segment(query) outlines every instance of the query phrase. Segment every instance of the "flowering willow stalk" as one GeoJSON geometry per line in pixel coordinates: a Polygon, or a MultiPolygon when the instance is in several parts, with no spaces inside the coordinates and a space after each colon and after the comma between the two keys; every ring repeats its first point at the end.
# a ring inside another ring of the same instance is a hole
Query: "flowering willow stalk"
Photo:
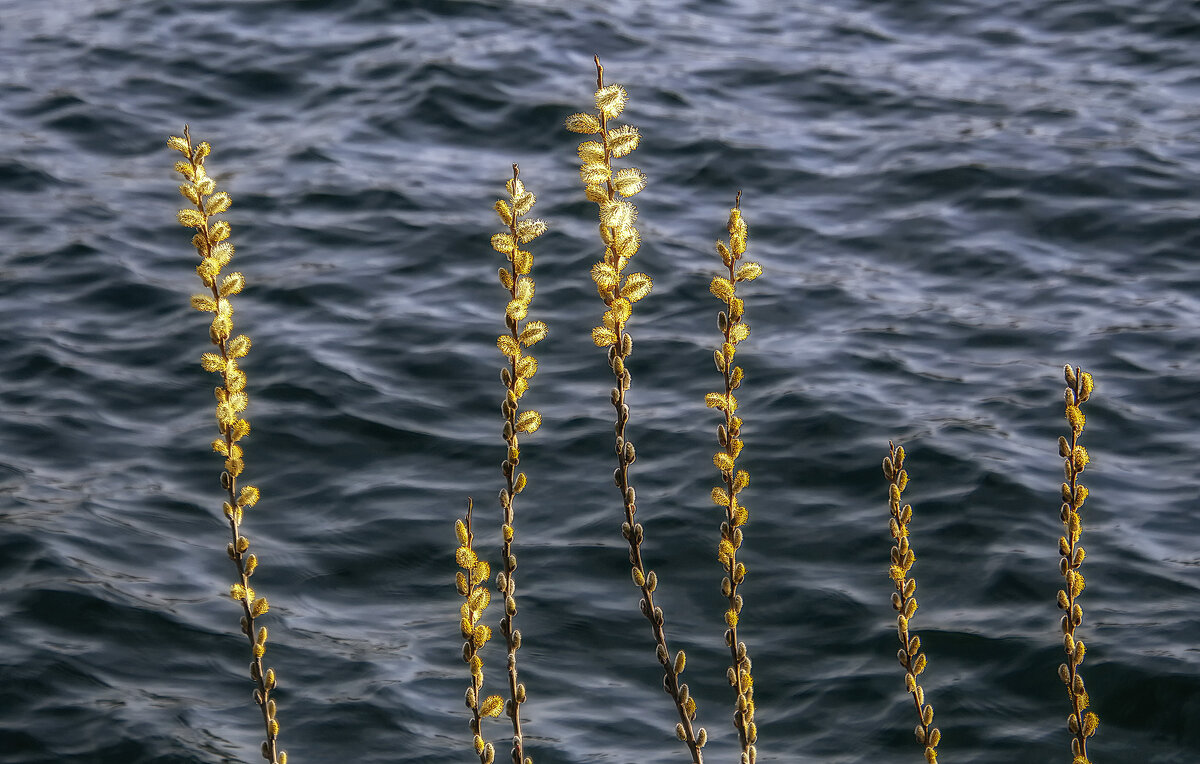
{"type": "Polygon", "coordinates": [[[883,473],[889,481],[890,533],[896,544],[891,548],[889,574],[895,586],[891,599],[893,607],[897,612],[897,633],[901,646],[896,657],[905,671],[905,687],[913,699],[918,717],[918,723],[914,731],[917,742],[924,747],[924,754],[927,764],[937,764],[937,747],[940,742],[940,730],[933,726],[934,711],[932,705],[925,702],[925,695],[917,677],[924,672],[927,662],[919,636],[910,633],[910,622],[918,606],[915,595],[916,581],[908,576],[915,559],[915,553],[910,545],[908,525],[914,513],[910,504],[901,505],[902,494],[908,483],[908,475],[904,467],[905,451],[902,447],[889,442],[890,454],[883,461],[883,473]]]}
{"type": "Polygon", "coordinates": [[[221,374],[222,384],[215,389],[217,422],[221,437],[213,441],[212,448],[226,459],[220,481],[228,496],[222,507],[233,537],[226,550],[237,569],[237,582],[230,587],[230,596],[242,606],[241,627],[251,646],[250,675],[256,686],[252,697],[261,709],[267,737],[260,748],[263,758],[272,764],[286,764],[287,753],[278,749],[279,724],[276,715],[276,702],[270,697],[277,684],[274,669],[264,667],[263,656],[268,635],[266,627],[256,627],[256,620],[269,611],[268,599],[256,596],[248,581],[257,568],[257,556],[248,552],[250,541],[241,532],[243,511],[254,506],[261,497],[257,487],[237,485],[244,468],[241,440],[250,432],[250,424],[241,415],[248,405],[245,376],[237,360],[246,356],[252,344],[247,335],[233,336],[233,309],[230,297],[241,292],[245,282],[240,271],[218,278],[235,253],[229,240],[230,224],[213,218],[231,207],[229,193],[217,191],[215,181],[208,176],[204,163],[212,148],[206,141],[193,146],[187,125],[183,137],[170,136],[167,146],[181,152],[186,159],[174,165],[185,181],[178,189],[195,207],[178,211],[179,223],[197,231],[191,240],[201,260],[197,272],[209,293],[192,296],[191,305],[198,310],[213,314],[209,336],[217,351],[202,354],[201,365],[208,371],[221,374]]]}
{"type": "Polygon", "coordinates": [[[757,734],[752,669],[745,642],[739,641],[738,624],[744,601],[737,590],[746,577],[746,566],[736,558],[744,537],[741,528],[748,520],[748,510],[737,497],[749,483],[749,472],[737,469],[736,461],[743,447],[741,436],[742,419],[736,415],[738,404],[734,391],[740,387],[744,375],[743,368],[732,364],[737,345],[749,336],[749,325],[744,322],[744,302],[736,293],[736,284],[758,278],[762,272],[761,266],[752,262],[738,263],[746,251],[748,229],[741,215],[739,192],[727,224],[728,244],[718,241],[715,247],[727,269],[727,276],[718,276],[711,281],[710,292],[727,306],[718,316],[718,327],[722,334],[722,347],[714,353],[714,361],[724,380],[724,393],[708,393],[705,405],[723,411],[725,422],[717,427],[717,440],[722,449],[713,456],[713,463],[721,471],[724,487],[713,487],[711,494],[712,501],[725,509],[725,520],[721,523],[718,559],[725,573],[721,586],[727,600],[725,641],[730,650],[731,664],[726,675],[737,694],[734,722],[741,748],[741,764],[755,764],[757,734]]]}
{"type": "Polygon", "coordinates": [[[533,764],[525,754],[520,708],[526,699],[526,687],[518,681],[517,654],[522,642],[521,632],[514,627],[517,610],[515,578],[517,559],[514,550],[516,497],[527,485],[526,473],[518,472],[520,457],[518,433],[534,433],[541,425],[541,414],[534,410],[521,411],[518,406],[538,368],[537,360],[526,351],[548,335],[546,323],[533,320],[522,326],[536,289],[531,275],[533,255],[520,247],[546,232],[544,221],[525,219],[537,200],[519,178],[519,167],[513,164],[513,176],[506,184],[508,199],[498,199],[493,208],[507,230],[491,236],[492,247],[507,258],[507,267],[499,268],[497,278],[508,293],[505,322],[508,333],[497,337],[497,346],[508,362],[499,375],[505,388],[503,437],[506,445],[506,457],[501,466],[506,486],[498,493],[502,512],[502,569],[496,576],[496,590],[505,602],[499,628],[507,641],[509,700],[494,694],[481,701],[483,670],[479,650],[492,637],[490,627],[479,623],[491,599],[486,583],[491,571],[488,563],[479,560],[473,546],[470,503],[464,520],[455,521],[459,545],[457,560],[464,571],[457,574],[457,589],[465,600],[461,610],[461,632],[464,639],[463,657],[470,667],[472,683],[466,694],[466,705],[471,711],[475,750],[482,764],[493,764],[495,746],[482,738],[482,718],[506,713],[511,718],[513,733],[511,756],[514,764],[533,764]]]}
{"type": "Polygon", "coordinates": [[[647,570],[642,558],[643,525],[636,521],[636,493],[630,482],[630,468],[637,456],[634,446],[624,432],[630,415],[625,396],[632,382],[627,366],[634,343],[626,328],[636,302],[648,295],[653,285],[649,276],[639,272],[625,274],[625,268],[640,246],[640,235],[635,225],[637,209],[626,199],[643,190],[647,180],[637,168],[613,169],[611,160],[625,156],[637,148],[641,138],[635,126],[611,127],[611,122],[621,114],[629,96],[621,85],[605,85],[603,68],[596,56],[597,88],[594,97],[597,112],[571,114],[565,125],[569,131],[598,137],[579,144],[580,174],[587,198],[598,205],[600,235],[605,246],[605,256],[591,268],[591,276],[607,309],[600,325],[591,330],[594,344],[608,349],[608,360],[616,382],[610,397],[616,413],[616,451],[619,463],[613,478],[621,493],[624,510],[623,535],[628,542],[633,582],[641,590],[640,609],[651,625],[656,644],[656,655],[664,671],[664,689],[671,695],[680,718],[675,732],[690,750],[694,764],[700,764],[708,733],[703,729],[692,729],[697,709],[686,684],[679,681],[687,658],[681,650],[672,657],[666,642],[663,611],[653,603],[658,576],[647,570]]]}
{"type": "Polygon", "coordinates": [[[517,471],[520,461],[518,433],[533,434],[541,425],[541,414],[533,409],[519,410],[519,404],[538,368],[537,360],[527,350],[547,336],[548,330],[544,321],[531,321],[522,326],[535,291],[532,277],[533,255],[520,247],[545,233],[547,227],[543,221],[525,218],[536,202],[534,194],[528,191],[519,177],[519,167],[513,164],[513,176],[507,183],[508,200],[497,200],[494,209],[508,230],[492,236],[492,247],[508,258],[508,268],[499,268],[498,275],[501,285],[507,289],[509,298],[505,319],[509,334],[500,336],[496,343],[510,364],[501,371],[501,380],[506,389],[502,411],[506,419],[503,431],[507,452],[502,471],[506,485],[498,494],[503,514],[502,535],[502,571],[497,574],[496,590],[504,599],[504,612],[499,627],[506,640],[509,693],[506,711],[511,720],[513,732],[512,761],[521,764],[532,764],[532,758],[526,757],[519,709],[526,699],[526,687],[517,680],[517,652],[521,645],[521,632],[514,627],[517,610],[515,579],[517,560],[514,550],[516,496],[526,488],[527,480],[525,473],[517,471]]]}
{"type": "Polygon", "coordinates": [[[1066,686],[1071,703],[1071,712],[1066,723],[1071,734],[1072,764],[1088,764],[1087,739],[1094,735],[1099,724],[1098,716],[1093,712],[1084,713],[1090,702],[1079,668],[1086,652],[1084,642],[1076,637],[1076,629],[1083,621],[1083,610],[1077,600],[1085,585],[1084,577],[1079,571],[1085,556],[1085,550],[1080,544],[1082,525],[1079,512],[1088,496],[1088,488],[1079,482],[1079,477],[1090,461],[1089,453],[1079,442],[1086,421],[1080,407],[1089,399],[1094,387],[1092,375],[1068,364],[1063,370],[1067,386],[1064,393],[1066,418],[1071,429],[1071,438],[1059,437],[1059,454],[1064,460],[1065,481],[1061,486],[1060,518],[1064,525],[1065,534],[1059,540],[1060,561],[1059,570],[1065,581],[1065,588],[1059,591],[1057,597],[1058,606],[1065,612],[1061,619],[1064,650],[1068,656],[1067,662],[1059,666],[1059,676],[1066,686]]]}
{"type": "Polygon", "coordinates": [[[456,552],[456,563],[464,570],[457,573],[456,580],[458,592],[464,599],[460,612],[460,632],[465,641],[463,645],[463,659],[470,666],[471,683],[466,692],[465,702],[472,715],[470,722],[475,750],[482,764],[491,764],[494,760],[494,745],[485,742],[481,734],[481,718],[498,716],[502,712],[503,700],[499,695],[492,695],[481,701],[480,696],[484,679],[482,660],[478,652],[491,637],[491,628],[480,622],[490,602],[490,593],[486,586],[490,573],[490,564],[479,559],[474,549],[474,537],[472,529],[472,514],[473,504],[469,498],[465,519],[456,520],[455,528],[459,546],[456,552]]]}

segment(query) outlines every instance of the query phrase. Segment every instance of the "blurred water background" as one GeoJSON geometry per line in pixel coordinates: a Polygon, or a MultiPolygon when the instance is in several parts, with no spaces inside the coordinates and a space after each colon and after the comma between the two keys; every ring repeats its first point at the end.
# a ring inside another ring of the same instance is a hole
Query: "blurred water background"
{"type": "MultiPolygon", "coordinates": [[[[913,710],[896,663],[883,458],[889,438],[907,445],[921,609],[914,622],[931,658],[925,678],[949,762],[1069,761],[1057,607],[1062,363],[1081,363],[1098,380],[1083,441],[1092,452],[1085,517],[1084,674],[1102,727],[1090,747],[1096,762],[1200,761],[1200,547],[1197,536],[1200,351],[1200,9],[1170,0],[1038,0],[513,2],[4,0],[0,8],[0,763],[256,762],[261,737],[224,547],[210,375],[198,366],[208,330],[187,299],[200,289],[165,139],[185,124],[215,147],[208,166],[235,202],[227,216],[249,286],[236,303],[236,328],[251,335],[246,479],[264,493],[244,526],[262,562],[254,583],[271,601],[268,661],[280,675],[281,740],[294,762],[470,762],[451,523],[474,495],[482,549],[498,547],[501,291],[492,207],[515,160],[552,232],[536,242],[534,317],[551,326],[527,403],[545,416],[522,453],[530,484],[518,507],[519,574],[528,751],[538,763],[686,761],[627,569],[612,457],[608,367],[588,336],[603,310],[586,273],[600,253],[565,116],[591,107],[594,53],[632,96],[626,116],[645,136],[633,159],[651,179],[638,201],[644,243],[637,263],[657,284],[635,314],[631,435],[640,449],[634,478],[673,649],[684,648],[712,762],[735,760],[715,549],[720,511],[709,504],[717,416],[702,400],[717,384],[713,246],[738,188],[764,277],[744,290],[752,336],[741,352],[748,488],[743,631],[755,661],[761,762],[918,762],[913,710]]],[[[499,680],[504,661],[495,642],[486,667],[499,680]]],[[[504,723],[489,731],[506,758],[504,723]]]]}

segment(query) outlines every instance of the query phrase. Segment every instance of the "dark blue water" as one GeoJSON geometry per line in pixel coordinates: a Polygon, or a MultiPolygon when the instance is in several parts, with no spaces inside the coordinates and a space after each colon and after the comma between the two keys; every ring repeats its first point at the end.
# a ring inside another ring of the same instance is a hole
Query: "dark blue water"
{"type": "MultiPolygon", "coordinates": [[[[642,130],[639,264],[657,283],[634,317],[630,435],[639,445],[634,480],[672,648],[684,648],[711,762],[735,760],[715,549],[720,511],[709,504],[717,415],[702,400],[717,384],[713,246],[738,188],[763,277],[744,290],[752,338],[741,349],[749,509],[742,632],[754,660],[762,762],[918,762],[913,713],[895,658],[885,484],[878,468],[890,439],[906,444],[921,608],[913,623],[931,659],[925,678],[949,763],[1069,762],[1057,610],[1062,364],[1081,363],[1098,380],[1083,440],[1090,450],[1083,671],[1101,727],[1090,748],[1096,762],[1200,761],[1200,543],[1196,532],[1200,418],[1200,13],[1194,3],[1149,0],[829,2],[496,2],[7,0],[0,11],[0,763],[256,762],[263,728],[251,698],[220,508],[211,376],[200,368],[207,322],[187,305],[199,288],[166,138],[186,124],[215,147],[207,166],[235,201],[228,215],[248,289],[235,301],[237,329],[251,335],[246,479],[264,494],[244,526],[262,562],[254,583],[271,601],[268,661],[279,673],[281,741],[292,762],[471,762],[457,621],[453,520],[474,495],[482,548],[497,559],[501,392],[494,339],[502,330],[492,207],[515,160],[552,232],[533,244],[538,291],[530,314],[551,326],[527,403],[544,414],[543,429],[525,440],[518,538],[527,749],[537,763],[686,761],[629,578],[614,487],[609,370],[588,335],[603,311],[587,272],[601,252],[564,116],[591,107],[594,52],[632,97],[625,116],[642,130]]],[[[494,642],[484,668],[498,681],[504,663],[494,642]]],[[[505,757],[505,725],[489,730],[505,757]]]]}

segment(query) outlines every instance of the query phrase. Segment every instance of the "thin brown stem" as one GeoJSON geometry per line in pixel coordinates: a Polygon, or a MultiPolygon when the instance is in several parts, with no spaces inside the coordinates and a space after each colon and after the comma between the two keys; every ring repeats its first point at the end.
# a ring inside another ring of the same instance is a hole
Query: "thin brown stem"
{"type": "Polygon", "coordinates": [[[189,182],[180,189],[192,202],[198,214],[185,219],[186,210],[180,212],[180,222],[195,228],[197,233],[193,240],[202,262],[199,272],[210,290],[211,301],[194,297],[193,304],[217,315],[210,330],[210,340],[219,352],[205,355],[204,367],[222,373],[222,386],[217,389],[219,428],[222,436],[213,447],[227,458],[220,479],[227,496],[223,508],[232,536],[226,550],[237,570],[237,580],[230,592],[242,607],[241,630],[248,638],[253,658],[250,667],[251,678],[256,684],[253,697],[261,712],[267,737],[261,748],[262,757],[272,764],[286,764],[286,753],[278,749],[279,724],[276,718],[276,704],[270,695],[276,685],[274,671],[263,666],[267,629],[256,626],[256,618],[268,611],[267,599],[255,597],[249,581],[257,566],[257,556],[248,553],[250,542],[241,532],[242,511],[258,502],[258,489],[249,486],[239,489],[238,478],[243,469],[242,448],[237,442],[249,432],[249,424],[238,416],[246,404],[244,372],[237,367],[237,360],[249,350],[249,339],[243,335],[231,340],[232,311],[227,298],[240,291],[244,282],[240,274],[234,274],[220,282],[216,281],[222,266],[233,254],[229,245],[220,243],[228,229],[218,237],[210,224],[211,214],[217,214],[229,205],[228,196],[223,193],[211,198],[223,202],[208,210],[208,199],[216,190],[204,167],[204,160],[209,150],[207,144],[192,146],[189,126],[185,125],[183,139],[173,138],[168,143],[185,154],[188,162],[175,165],[189,182]],[[223,259],[213,256],[223,247],[223,259]]]}
{"type": "Polygon", "coordinates": [[[1063,367],[1067,386],[1065,393],[1065,414],[1071,429],[1070,439],[1059,437],[1059,453],[1064,459],[1065,482],[1061,486],[1060,518],[1064,524],[1064,534],[1059,540],[1060,569],[1065,585],[1058,593],[1058,605],[1064,612],[1060,622],[1067,661],[1059,666],[1059,678],[1065,683],[1071,704],[1071,713],[1068,719],[1068,729],[1072,733],[1071,748],[1074,764],[1088,764],[1087,742],[1099,725],[1097,714],[1086,711],[1090,702],[1079,667],[1084,659],[1086,647],[1075,634],[1083,619],[1083,611],[1078,599],[1084,587],[1084,578],[1080,569],[1086,553],[1080,542],[1082,527],[1080,512],[1088,496],[1088,490],[1078,480],[1090,460],[1088,452],[1079,442],[1086,421],[1081,408],[1090,397],[1094,384],[1091,374],[1069,366],[1063,367]]]}
{"type": "MultiPolygon", "coordinates": [[[[513,356],[509,358],[509,382],[505,408],[507,425],[504,430],[508,447],[508,456],[503,467],[506,487],[501,496],[504,526],[502,551],[503,579],[499,592],[504,598],[505,613],[500,620],[500,629],[506,640],[509,693],[506,711],[511,720],[513,732],[512,761],[516,764],[523,764],[525,757],[520,708],[525,699],[525,687],[518,682],[517,657],[521,636],[514,623],[517,610],[515,581],[516,557],[513,551],[516,496],[524,486],[518,486],[519,449],[517,440],[518,410],[515,402],[519,396],[515,386],[521,378],[518,372],[518,358],[513,356]],[[507,405],[507,401],[513,401],[515,405],[507,405]]],[[[509,317],[507,323],[513,342],[519,342],[520,326],[518,321],[509,317]]],[[[514,242],[519,242],[518,226],[519,218],[514,212],[509,229],[514,242]]],[[[518,282],[515,276],[509,289],[511,299],[518,299],[518,282]]],[[[508,259],[514,274],[518,273],[515,246],[508,259]]],[[[519,167],[514,162],[512,179],[514,188],[519,180],[519,167]]]]}
{"type": "Polygon", "coordinates": [[[924,754],[927,764],[936,764],[941,735],[939,729],[933,726],[934,712],[933,706],[925,702],[925,694],[918,678],[925,670],[927,659],[921,648],[920,638],[909,631],[910,622],[919,605],[915,596],[916,581],[908,575],[915,560],[915,553],[910,544],[908,526],[913,514],[911,505],[906,504],[901,507],[901,498],[908,482],[908,475],[904,467],[905,452],[902,447],[889,442],[890,454],[883,462],[884,475],[889,481],[890,534],[896,543],[891,549],[889,575],[896,586],[891,598],[893,607],[897,612],[897,632],[901,646],[896,656],[905,673],[905,687],[913,700],[918,719],[914,732],[917,742],[924,747],[924,754]]]}

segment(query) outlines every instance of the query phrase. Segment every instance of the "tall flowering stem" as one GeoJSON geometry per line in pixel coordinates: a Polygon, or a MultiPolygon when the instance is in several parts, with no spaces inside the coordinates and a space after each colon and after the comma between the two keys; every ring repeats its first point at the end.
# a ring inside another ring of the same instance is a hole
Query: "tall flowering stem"
{"type": "Polygon", "coordinates": [[[1089,697],[1079,670],[1086,651],[1084,642],[1076,637],[1076,631],[1083,619],[1083,611],[1077,600],[1085,585],[1084,576],[1079,572],[1086,553],[1080,542],[1082,522],[1079,514],[1088,496],[1088,490],[1078,479],[1090,460],[1087,450],[1079,442],[1085,423],[1082,404],[1088,401],[1094,388],[1094,381],[1089,373],[1068,365],[1063,368],[1067,386],[1064,393],[1066,418],[1071,432],[1069,441],[1066,437],[1059,437],[1059,454],[1064,460],[1065,481],[1061,486],[1060,516],[1066,533],[1059,540],[1060,561],[1059,569],[1066,586],[1057,593],[1058,607],[1066,612],[1060,620],[1067,661],[1059,666],[1059,676],[1066,686],[1072,707],[1066,725],[1073,736],[1071,740],[1072,764],[1089,764],[1086,741],[1095,734],[1100,721],[1095,713],[1085,712],[1089,705],[1089,697]]]}
{"type": "Polygon", "coordinates": [[[675,732],[690,750],[694,764],[701,764],[707,732],[692,726],[697,711],[687,685],[680,679],[686,661],[683,651],[671,656],[665,636],[663,610],[654,604],[657,575],[647,569],[642,558],[643,525],[636,521],[636,493],[630,482],[630,469],[636,458],[636,449],[625,433],[630,411],[625,398],[632,382],[627,366],[634,343],[626,328],[635,303],[650,293],[653,281],[644,272],[626,273],[625,268],[640,246],[640,235],[635,225],[637,210],[627,199],[645,188],[646,177],[638,168],[613,169],[612,160],[625,156],[637,148],[641,138],[635,126],[611,127],[627,102],[627,92],[619,85],[605,85],[603,68],[596,56],[597,88],[595,95],[596,113],[577,113],[565,120],[568,131],[597,137],[579,144],[580,174],[587,198],[598,205],[600,235],[606,248],[603,258],[592,267],[591,276],[606,308],[601,325],[592,329],[593,344],[606,349],[615,381],[610,397],[616,413],[615,446],[618,464],[613,477],[622,497],[624,516],[622,532],[629,545],[632,580],[641,592],[640,610],[650,623],[656,644],[656,655],[664,671],[663,689],[673,698],[680,719],[675,732]]]}
{"type": "Polygon", "coordinates": [[[936,764],[940,730],[933,726],[934,708],[925,702],[924,691],[917,678],[926,669],[927,659],[921,648],[920,636],[910,633],[910,622],[918,606],[915,595],[916,581],[908,576],[916,555],[910,545],[908,526],[913,514],[911,504],[900,505],[902,494],[909,480],[904,465],[904,448],[889,442],[890,454],[883,461],[884,476],[889,481],[890,533],[895,543],[890,552],[889,575],[897,589],[891,595],[892,607],[897,611],[897,631],[901,647],[896,655],[905,673],[905,687],[913,699],[918,717],[918,723],[914,731],[917,742],[924,747],[924,754],[927,764],[936,764]]]}
{"type": "Polygon", "coordinates": [[[242,607],[241,631],[248,637],[252,655],[250,674],[256,686],[252,697],[261,710],[267,738],[260,747],[263,758],[272,764],[286,764],[287,753],[278,749],[279,724],[276,715],[276,701],[270,697],[277,684],[274,670],[263,665],[268,631],[256,621],[270,610],[266,597],[257,597],[249,582],[257,567],[257,555],[248,552],[250,541],[240,530],[244,511],[255,505],[261,496],[257,487],[237,485],[244,468],[242,440],[250,431],[250,424],[241,415],[248,405],[245,374],[237,361],[248,354],[252,342],[246,334],[233,337],[233,309],[230,297],[241,292],[245,284],[243,274],[235,271],[221,278],[222,270],[235,254],[229,239],[230,227],[226,221],[213,219],[232,205],[228,192],[217,191],[215,182],[207,173],[204,163],[212,148],[206,141],[192,146],[189,127],[185,126],[183,137],[171,136],[166,143],[186,158],[175,163],[175,169],[185,180],[178,190],[195,206],[178,211],[178,222],[197,231],[191,240],[201,260],[196,272],[209,292],[192,296],[191,305],[198,310],[213,314],[208,337],[217,351],[202,354],[202,368],[221,375],[221,385],[215,389],[217,422],[220,434],[211,447],[225,459],[220,481],[227,495],[222,507],[233,538],[226,551],[236,567],[237,578],[229,593],[242,607]]]}
{"type": "Polygon", "coordinates": [[[744,600],[737,590],[746,577],[746,566],[736,558],[743,541],[742,526],[748,521],[748,510],[737,497],[749,483],[748,471],[736,469],[736,461],[743,447],[741,436],[742,419],[736,415],[738,404],[734,391],[740,387],[744,375],[743,368],[732,363],[738,344],[749,336],[749,326],[744,321],[744,303],[736,294],[737,283],[757,279],[763,270],[756,262],[739,263],[746,250],[748,229],[741,215],[739,192],[728,221],[729,243],[717,241],[716,248],[727,270],[727,276],[714,277],[709,290],[727,306],[718,316],[718,327],[723,336],[722,348],[714,352],[714,360],[724,379],[724,393],[708,393],[705,405],[723,411],[725,422],[717,427],[717,440],[722,449],[713,456],[713,463],[720,470],[724,486],[713,487],[711,494],[712,501],[725,509],[725,520],[721,523],[718,559],[725,573],[721,586],[727,600],[725,641],[730,650],[731,664],[726,674],[737,695],[734,722],[741,747],[741,764],[755,764],[757,733],[751,660],[745,643],[740,641],[738,627],[744,600]]]}
{"type": "Polygon", "coordinates": [[[506,308],[506,323],[509,333],[498,338],[498,346],[508,361],[508,366],[502,369],[501,380],[506,389],[502,410],[505,420],[503,432],[508,451],[501,468],[506,484],[499,496],[503,517],[502,571],[497,574],[496,590],[504,599],[504,614],[499,627],[507,642],[509,698],[505,709],[512,722],[513,735],[512,760],[515,764],[532,764],[532,759],[525,756],[520,713],[520,708],[526,697],[525,686],[518,681],[516,654],[521,645],[521,632],[514,626],[517,609],[515,578],[517,559],[513,549],[516,496],[526,488],[526,474],[518,471],[520,460],[518,433],[534,433],[542,424],[539,412],[532,410],[519,411],[519,403],[537,369],[537,359],[526,351],[547,335],[546,323],[533,320],[522,326],[534,293],[534,282],[530,275],[533,262],[533,255],[520,247],[547,231],[544,221],[524,219],[535,204],[535,195],[526,190],[519,176],[519,167],[514,163],[512,177],[507,184],[508,200],[498,200],[494,207],[501,221],[509,229],[492,237],[492,247],[508,258],[508,266],[499,268],[498,276],[501,283],[508,291],[510,299],[506,308]]]}

